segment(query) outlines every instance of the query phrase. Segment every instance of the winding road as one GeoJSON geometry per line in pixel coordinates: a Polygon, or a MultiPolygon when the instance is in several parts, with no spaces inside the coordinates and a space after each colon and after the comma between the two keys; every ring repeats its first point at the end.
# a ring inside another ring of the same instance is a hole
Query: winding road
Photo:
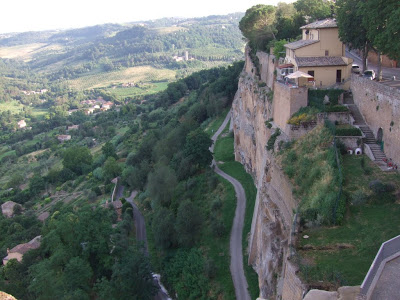
{"type": "MultiPolygon", "coordinates": [[[[246,202],[245,191],[239,181],[220,170],[217,165],[217,164],[213,158],[212,165],[215,172],[230,182],[234,187],[237,199],[237,204],[230,239],[230,254],[231,256],[230,269],[235,289],[236,299],[241,300],[250,300],[250,295],[248,291],[248,286],[244,272],[243,263],[243,257],[242,240],[246,202]]],[[[213,153],[215,142],[230,120],[231,113],[229,112],[221,126],[212,137],[213,144],[209,150],[213,153]]]]}
{"type": "MultiPolygon", "coordinates": [[[[137,206],[133,200],[137,196],[137,191],[133,191],[130,196],[126,200],[132,205],[133,211],[133,216],[135,224],[136,232],[136,241],[143,242],[144,246],[145,253],[148,257],[147,237],[146,232],[145,220],[143,216],[140,212],[137,206]]],[[[159,286],[159,290],[157,294],[153,299],[156,300],[172,300],[168,295],[168,293],[163,286],[160,281],[160,275],[156,274],[152,274],[154,275],[154,280],[155,284],[159,286]]],[[[116,192],[116,200],[122,198],[124,188],[121,184],[116,192]]]]}

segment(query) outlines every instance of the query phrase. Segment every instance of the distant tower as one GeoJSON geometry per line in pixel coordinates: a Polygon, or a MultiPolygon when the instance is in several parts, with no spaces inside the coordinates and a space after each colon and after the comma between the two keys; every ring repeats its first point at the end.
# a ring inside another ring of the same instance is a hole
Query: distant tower
{"type": "Polygon", "coordinates": [[[185,61],[188,61],[189,60],[189,56],[188,51],[185,51],[185,61]]]}

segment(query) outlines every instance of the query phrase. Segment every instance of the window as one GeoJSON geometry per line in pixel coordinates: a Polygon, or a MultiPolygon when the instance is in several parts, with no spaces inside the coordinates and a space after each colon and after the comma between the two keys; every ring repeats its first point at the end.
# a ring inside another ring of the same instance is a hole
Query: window
{"type": "Polygon", "coordinates": [[[308,71],[308,74],[314,77],[314,72],[315,71],[312,70],[308,71]]]}
{"type": "Polygon", "coordinates": [[[329,50],[325,50],[325,56],[329,56],[329,50]]]}

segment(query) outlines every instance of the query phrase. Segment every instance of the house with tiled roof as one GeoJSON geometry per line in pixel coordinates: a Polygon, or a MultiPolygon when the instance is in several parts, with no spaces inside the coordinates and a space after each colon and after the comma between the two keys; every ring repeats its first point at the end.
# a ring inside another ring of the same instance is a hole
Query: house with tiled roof
{"type": "Polygon", "coordinates": [[[352,59],[345,57],[345,45],[339,40],[338,27],[335,19],[324,19],[302,26],[302,39],[285,45],[286,50],[285,65],[286,69],[290,67],[292,72],[301,71],[314,77],[312,78],[300,78],[298,83],[306,86],[325,87],[323,88],[338,86],[345,89],[349,89],[349,80],[351,72],[352,59]]]}
{"type": "Polygon", "coordinates": [[[38,236],[33,239],[27,243],[21,244],[18,245],[11,249],[7,249],[7,256],[3,258],[3,265],[6,265],[11,259],[15,259],[19,262],[21,262],[24,254],[30,250],[39,248],[40,246],[40,242],[41,236],[38,236]]]}

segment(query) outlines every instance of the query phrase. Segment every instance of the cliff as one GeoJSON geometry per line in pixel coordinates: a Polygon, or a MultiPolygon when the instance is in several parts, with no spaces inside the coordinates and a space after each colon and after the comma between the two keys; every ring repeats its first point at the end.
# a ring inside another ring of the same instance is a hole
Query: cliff
{"type": "MultiPolygon", "coordinates": [[[[276,129],[272,117],[280,115],[280,105],[275,105],[272,92],[274,88],[274,65],[276,61],[274,56],[263,53],[257,53],[260,63],[261,79],[256,74],[256,68],[247,54],[245,65],[239,81],[238,91],[235,97],[232,108],[232,120],[235,139],[235,157],[253,177],[258,191],[249,243],[249,262],[259,275],[260,297],[273,299],[279,296],[283,299],[301,299],[303,294],[303,287],[300,280],[296,274],[296,268],[289,262],[292,231],[294,220],[294,213],[297,207],[297,200],[293,197],[291,184],[281,168],[278,159],[274,156],[273,151],[266,149],[267,142],[276,129]],[[266,122],[272,124],[271,128],[266,127],[266,122]]],[[[275,141],[275,148],[283,141],[288,140],[283,133],[275,141]]]]}

